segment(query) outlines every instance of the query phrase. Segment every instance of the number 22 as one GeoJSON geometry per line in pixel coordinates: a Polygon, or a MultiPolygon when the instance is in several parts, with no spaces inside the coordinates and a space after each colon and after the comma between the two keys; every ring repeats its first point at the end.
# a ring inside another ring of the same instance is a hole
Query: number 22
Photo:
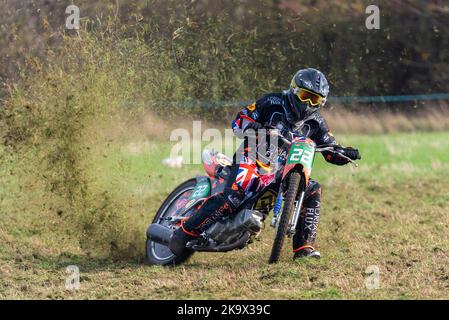
{"type": "Polygon", "coordinates": [[[295,161],[309,163],[311,160],[312,153],[310,151],[297,148],[299,149],[294,149],[291,155],[290,161],[295,161]]]}

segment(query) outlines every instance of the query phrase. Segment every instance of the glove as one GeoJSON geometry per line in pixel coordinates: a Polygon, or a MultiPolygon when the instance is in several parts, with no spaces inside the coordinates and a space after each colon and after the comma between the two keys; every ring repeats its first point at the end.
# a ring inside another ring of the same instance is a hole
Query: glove
{"type": "Polygon", "coordinates": [[[261,123],[257,122],[250,122],[246,127],[244,131],[248,131],[246,130],[251,129],[255,131],[256,131],[262,128],[264,126],[261,123]]]}
{"type": "Polygon", "coordinates": [[[361,159],[360,152],[359,154],[358,149],[355,149],[350,147],[346,147],[336,146],[334,150],[338,152],[337,153],[331,152],[323,152],[323,155],[327,161],[333,164],[341,166],[347,164],[349,161],[341,156],[340,154],[344,155],[352,160],[354,160],[361,159]]]}
{"type": "Polygon", "coordinates": [[[342,148],[343,152],[343,154],[352,160],[356,160],[361,159],[361,156],[358,150],[359,149],[357,149],[350,147],[344,147],[346,148],[342,148]]]}

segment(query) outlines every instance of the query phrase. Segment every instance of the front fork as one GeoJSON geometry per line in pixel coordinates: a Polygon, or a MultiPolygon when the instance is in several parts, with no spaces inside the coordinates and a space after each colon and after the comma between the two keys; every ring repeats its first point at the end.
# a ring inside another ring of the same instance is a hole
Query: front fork
{"type": "Polygon", "coordinates": [[[273,210],[273,217],[270,225],[272,226],[270,227],[277,227],[279,215],[281,210],[283,199],[283,197],[281,187],[276,198],[273,210]]]}
{"type": "MultiPolygon", "coordinates": [[[[287,237],[292,237],[296,232],[296,228],[300,217],[302,205],[304,200],[305,195],[305,191],[302,190],[299,197],[299,200],[296,201],[294,214],[291,218],[287,232],[287,237]]],[[[283,200],[282,191],[280,188],[277,196],[273,210],[273,217],[271,223],[271,227],[277,227],[278,222],[283,200]]]]}
{"type": "Polygon", "coordinates": [[[294,214],[291,218],[288,229],[287,234],[288,237],[292,237],[296,232],[297,223],[298,223],[301,212],[301,210],[305,195],[305,191],[301,191],[301,193],[298,201],[296,201],[294,214]]]}

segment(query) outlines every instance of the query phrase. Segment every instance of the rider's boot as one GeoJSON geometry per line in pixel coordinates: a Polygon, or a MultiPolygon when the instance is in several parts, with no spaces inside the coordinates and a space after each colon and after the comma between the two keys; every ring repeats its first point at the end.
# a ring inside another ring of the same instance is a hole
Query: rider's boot
{"type": "Polygon", "coordinates": [[[320,259],[321,257],[321,256],[320,252],[316,250],[311,246],[312,247],[305,247],[302,249],[294,253],[294,255],[293,259],[307,258],[311,258],[320,259]]]}
{"type": "Polygon", "coordinates": [[[297,231],[293,238],[293,245],[294,259],[301,258],[310,257],[319,259],[321,257],[320,252],[315,249],[315,243],[320,213],[320,205],[321,189],[319,184],[313,180],[310,181],[306,196],[303,209],[301,213],[297,228],[297,231]]]}
{"type": "Polygon", "coordinates": [[[222,194],[218,194],[208,199],[196,213],[182,223],[181,227],[174,232],[169,244],[170,250],[176,255],[182,254],[185,250],[185,246],[189,241],[198,237],[200,233],[207,229],[211,225],[223,216],[231,214],[235,211],[235,208],[229,199],[222,194]]]}

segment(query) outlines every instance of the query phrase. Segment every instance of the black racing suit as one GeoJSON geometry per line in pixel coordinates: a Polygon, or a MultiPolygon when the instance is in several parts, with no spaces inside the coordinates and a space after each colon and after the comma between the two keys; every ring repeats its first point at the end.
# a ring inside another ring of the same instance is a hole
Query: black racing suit
{"type": "MultiPolygon", "coordinates": [[[[249,192],[255,192],[254,187],[258,184],[253,180],[258,179],[259,164],[253,155],[251,146],[249,146],[245,139],[243,151],[235,153],[230,177],[223,193],[213,196],[206,201],[197,213],[183,223],[183,231],[191,235],[196,235],[204,230],[222,216],[234,213],[249,192]]],[[[283,93],[270,93],[240,111],[232,124],[233,131],[239,138],[245,138],[245,129],[250,128],[252,123],[257,122],[264,125],[268,125],[296,132],[311,139],[318,145],[328,144],[337,145],[336,140],[330,132],[324,119],[320,113],[315,112],[305,119],[301,119],[293,125],[287,121],[283,103],[289,103],[283,93]]],[[[305,248],[314,246],[320,213],[321,189],[320,184],[314,180],[310,180],[306,193],[302,210],[296,233],[293,239],[293,251],[296,252],[305,248]]],[[[349,161],[337,154],[324,152],[323,154],[327,162],[339,165],[344,165],[349,161]]]]}

